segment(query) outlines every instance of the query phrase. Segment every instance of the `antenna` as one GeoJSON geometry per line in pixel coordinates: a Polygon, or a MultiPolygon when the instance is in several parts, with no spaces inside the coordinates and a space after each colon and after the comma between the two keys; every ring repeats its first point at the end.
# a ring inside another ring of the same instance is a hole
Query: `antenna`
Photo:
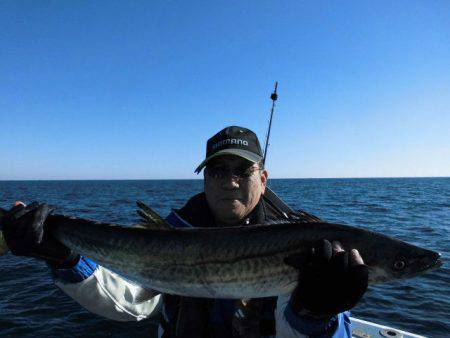
{"type": "Polygon", "coordinates": [[[266,139],[264,151],[263,164],[265,164],[269,142],[271,128],[274,110],[275,108],[275,103],[278,97],[277,92],[278,82],[275,82],[274,92],[272,93],[270,97],[272,101],[272,106],[271,110],[269,123],[268,130],[266,135],[266,139]]]}

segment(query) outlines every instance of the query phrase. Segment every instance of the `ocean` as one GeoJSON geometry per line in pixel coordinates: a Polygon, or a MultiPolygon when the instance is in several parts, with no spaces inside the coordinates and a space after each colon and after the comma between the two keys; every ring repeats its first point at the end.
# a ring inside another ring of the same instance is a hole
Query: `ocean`
{"type": "MultiPolygon", "coordinates": [[[[370,287],[359,305],[351,313],[356,317],[431,337],[450,337],[450,178],[376,178],[368,179],[269,179],[269,186],[286,202],[295,209],[302,209],[328,221],[358,226],[380,232],[441,253],[444,261],[443,267],[416,278],[370,287]]],[[[0,258],[0,337],[71,337],[75,336],[140,337],[156,337],[156,322],[150,319],[139,322],[115,322],[90,313],[84,309],[54,286],[48,268],[43,262],[33,259],[14,257],[9,253],[0,258]]],[[[172,208],[179,208],[194,194],[202,191],[202,180],[116,180],[112,181],[0,181],[0,207],[9,207],[15,200],[44,202],[56,205],[59,213],[126,225],[131,225],[138,220],[135,210],[135,200],[142,200],[162,215],[168,214],[172,208]]]]}

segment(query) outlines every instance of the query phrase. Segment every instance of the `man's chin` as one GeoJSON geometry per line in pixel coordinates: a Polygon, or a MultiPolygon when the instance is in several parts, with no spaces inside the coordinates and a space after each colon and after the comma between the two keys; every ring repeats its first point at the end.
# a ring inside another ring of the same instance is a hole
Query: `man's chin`
{"type": "Polygon", "coordinates": [[[240,200],[236,199],[226,199],[221,201],[221,204],[224,209],[228,211],[233,211],[239,213],[239,210],[241,210],[245,208],[243,204],[240,200]]]}
{"type": "Polygon", "coordinates": [[[242,204],[242,203],[241,199],[235,198],[230,198],[228,199],[224,199],[224,201],[233,203],[237,203],[242,204]]]}
{"type": "Polygon", "coordinates": [[[221,206],[221,213],[223,218],[226,219],[234,219],[238,221],[242,218],[245,213],[243,204],[238,200],[225,200],[227,201],[222,201],[221,206]]]}

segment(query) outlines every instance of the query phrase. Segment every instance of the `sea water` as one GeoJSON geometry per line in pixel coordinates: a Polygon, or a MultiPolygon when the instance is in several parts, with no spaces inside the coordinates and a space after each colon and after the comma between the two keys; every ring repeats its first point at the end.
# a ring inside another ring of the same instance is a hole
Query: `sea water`
{"type": "MultiPolygon", "coordinates": [[[[358,226],[380,232],[420,246],[440,252],[443,256],[444,266],[417,278],[369,287],[361,303],[351,312],[356,317],[416,333],[434,337],[450,336],[450,271],[449,267],[450,249],[450,178],[384,178],[380,179],[274,179],[269,181],[269,186],[294,209],[302,209],[328,221],[358,226]]],[[[54,286],[47,266],[39,260],[17,257],[8,254],[0,259],[0,336],[43,337],[100,336],[119,337],[156,337],[155,318],[138,322],[115,322],[88,312],[54,286]]],[[[137,222],[138,218],[135,212],[135,200],[142,200],[162,215],[168,214],[172,208],[180,208],[190,196],[202,191],[202,180],[132,180],[126,181],[0,181],[0,206],[6,208],[18,199],[28,203],[35,200],[56,205],[59,213],[127,225],[137,222]]]]}

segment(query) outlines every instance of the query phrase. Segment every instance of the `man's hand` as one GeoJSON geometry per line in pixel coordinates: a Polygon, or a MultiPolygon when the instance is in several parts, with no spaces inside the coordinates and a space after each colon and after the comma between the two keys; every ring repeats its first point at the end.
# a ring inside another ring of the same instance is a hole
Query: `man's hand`
{"type": "Polygon", "coordinates": [[[300,269],[298,286],[292,295],[291,302],[293,310],[297,313],[303,313],[321,317],[331,317],[339,313],[350,309],[357,304],[367,289],[368,283],[368,269],[356,248],[347,253],[339,242],[331,243],[327,240],[322,240],[313,247],[310,256],[306,260],[292,264],[290,264],[300,269]]]}
{"type": "Polygon", "coordinates": [[[46,204],[41,204],[34,202],[27,206],[21,202],[16,202],[9,212],[0,219],[5,240],[9,248],[14,255],[32,257],[44,259],[53,266],[59,268],[66,268],[74,266],[78,259],[78,255],[51,236],[49,234],[45,226],[45,221],[47,217],[55,208],[46,204]]]}

